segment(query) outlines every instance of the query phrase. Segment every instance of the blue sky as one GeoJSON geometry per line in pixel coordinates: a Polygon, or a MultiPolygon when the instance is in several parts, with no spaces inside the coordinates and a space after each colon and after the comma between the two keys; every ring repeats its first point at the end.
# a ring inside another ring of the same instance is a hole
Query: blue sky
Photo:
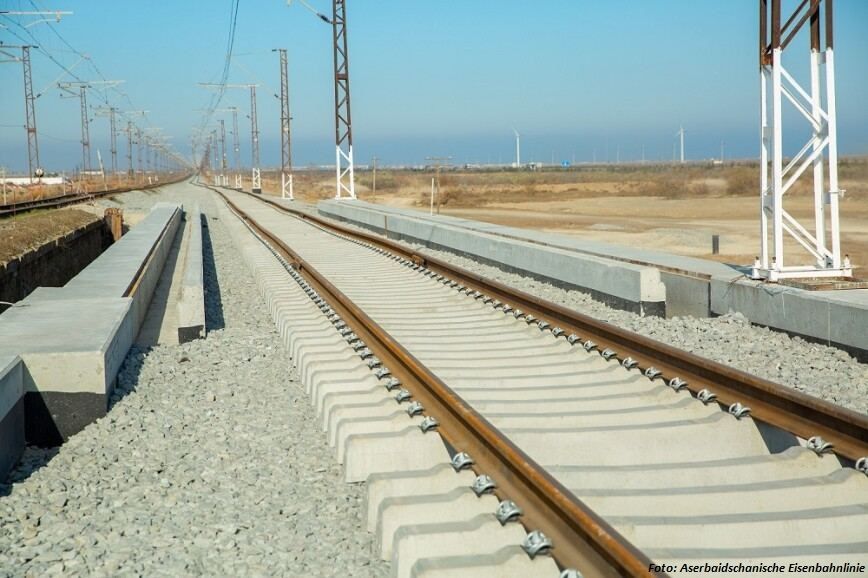
{"type": "MultiPolygon", "coordinates": [[[[578,0],[544,1],[490,0],[426,2],[402,0],[348,1],[348,16],[356,162],[365,163],[375,154],[385,163],[423,163],[427,155],[452,155],[456,162],[510,162],[513,157],[512,126],[522,132],[522,160],[617,160],[639,159],[643,145],[648,159],[671,159],[674,134],[682,123],[687,131],[687,158],[717,157],[723,139],[728,157],[756,157],[758,148],[757,0],[578,0]]],[[[107,97],[119,108],[149,109],[148,125],[163,127],[180,153],[189,154],[189,134],[212,95],[195,83],[218,80],[222,69],[231,0],[152,2],[125,0],[35,0],[39,8],[75,11],[53,27],[75,48],[88,54],[105,79],[126,79],[122,88],[131,101],[110,90],[107,97]]],[[[278,61],[271,48],[289,49],[295,162],[300,165],[333,162],[333,103],[331,29],[296,2],[289,7],[284,0],[241,0],[230,82],[260,84],[259,111],[263,165],[279,164],[278,61]]],[[[836,0],[836,48],[840,148],[844,154],[868,154],[868,1],[836,0]]],[[[80,162],[78,100],[60,98],[51,83],[63,72],[42,53],[33,53],[34,87],[42,93],[36,104],[43,166],[68,170],[80,162]]],[[[19,169],[27,165],[21,65],[0,64],[0,164],[19,169]]],[[[44,49],[70,68],[78,59],[45,23],[28,27],[44,49]]],[[[108,156],[108,121],[96,116],[91,125],[92,148],[108,156]]],[[[27,33],[5,18],[0,18],[0,40],[15,45],[27,33]]],[[[249,109],[248,93],[229,90],[221,105],[249,109]]],[[[806,38],[799,38],[793,46],[802,51],[791,67],[800,74],[807,59],[806,38]]],[[[31,10],[31,0],[0,0],[0,9],[31,10]]],[[[249,160],[249,124],[241,117],[242,156],[249,160]]],[[[73,69],[83,79],[97,79],[97,71],[86,62],[73,69]]],[[[328,0],[309,0],[322,12],[331,13],[328,0]]]]}

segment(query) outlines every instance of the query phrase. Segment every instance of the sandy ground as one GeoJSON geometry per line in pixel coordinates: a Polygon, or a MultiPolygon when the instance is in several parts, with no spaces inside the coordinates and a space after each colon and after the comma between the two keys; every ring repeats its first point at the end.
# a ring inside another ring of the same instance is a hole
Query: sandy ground
{"type": "MultiPolygon", "coordinates": [[[[673,199],[638,197],[606,197],[559,202],[494,204],[478,209],[441,209],[444,214],[517,227],[548,231],[577,237],[710,259],[737,264],[751,264],[759,246],[758,202],[749,198],[673,199]],[[712,237],[715,233],[720,236],[720,255],[712,255],[712,237]]],[[[856,264],[868,267],[868,198],[841,205],[842,247],[856,264]]],[[[812,199],[794,198],[787,206],[790,213],[800,221],[812,219],[812,199]]],[[[809,255],[793,239],[787,239],[785,251],[806,263],[809,255]]]]}
{"type": "MultiPolygon", "coordinates": [[[[745,163],[722,167],[664,165],[639,167],[612,166],[572,171],[520,172],[451,171],[443,173],[440,213],[448,215],[703,258],[741,265],[751,265],[759,250],[759,166],[745,163]],[[720,254],[712,256],[712,238],[715,234],[720,236],[720,254]]],[[[868,278],[868,159],[854,159],[841,166],[841,187],[847,191],[840,205],[843,251],[849,255],[854,265],[863,267],[861,275],[868,278]]],[[[372,172],[358,170],[356,183],[357,195],[362,200],[428,212],[432,171],[379,171],[377,192],[373,192],[372,172]]],[[[296,197],[309,202],[334,196],[334,173],[299,171],[295,177],[296,197]]],[[[813,231],[813,200],[809,181],[802,179],[786,199],[785,208],[796,218],[813,231]]],[[[812,257],[794,240],[788,237],[784,243],[790,264],[812,264],[812,257]]],[[[279,176],[263,173],[263,189],[266,194],[279,194],[279,176]]]]}

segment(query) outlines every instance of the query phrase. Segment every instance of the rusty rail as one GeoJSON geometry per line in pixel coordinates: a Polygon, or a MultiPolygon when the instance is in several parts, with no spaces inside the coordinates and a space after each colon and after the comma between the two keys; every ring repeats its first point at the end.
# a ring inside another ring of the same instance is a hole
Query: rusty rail
{"type": "Polygon", "coordinates": [[[750,415],[755,419],[781,429],[805,440],[818,435],[830,443],[835,454],[851,462],[868,455],[868,417],[858,413],[773,382],[698,356],[599,320],[476,274],[442,260],[422,254],[375,234],[359,231],[281,204],[272,200],[245,192],[254,198],[279,210],[345,235],[360,239],[402,256],[523,311],[577,336],[584,342],[593,341],[601,352],[607,348],[614,350],[618,359],[632,358],[641,370],[653,368],[661,372],[659,377],[668,381],[678,378],[686,382],[686,388],[695,395],[705,389],[717,395],[717,402],[726,407],[737,402],[750,408],[750,415]]]}
{"type": "Polygon", "coordinates": [[[585,576],[613,577],[618,576],[641,577],[666,575],[649,571],[653,562],[501,433],[339,290],[282,241],[258,223],[220,191],[205,185],[219,194],[233,212],[261,236],[303,276],[402,383],[439,423],[438,431],[448,444],[457,451],[465,451],[474,458],[474,468],[495,478],[498,485],[496,493],[500,499],[509,498],[521,505],[523,511],[522,522],[527,529],[539,529],[554,542],[552,555],[561,567],[580,568],[585,576]]]}

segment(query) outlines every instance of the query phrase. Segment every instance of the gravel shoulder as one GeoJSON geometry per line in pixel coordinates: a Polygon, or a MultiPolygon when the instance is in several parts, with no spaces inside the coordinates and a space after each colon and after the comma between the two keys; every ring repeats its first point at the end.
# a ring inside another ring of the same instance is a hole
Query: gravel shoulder
{"type": "Polygon", "coordinates": [[[132,349],[121,371],[111,411],[56,451],[29,450],[7,485],[0,485],[0,576],[86,575],[345,576],[386,576],[390,567],[374,555],[373,539],[363,525],[364,486],[345,484],[292,365],[243,260],[214,211],[213,201],[194,187],[182,185],[169,194],[153,196],[153,201],[196,199],[206,214],[206,314],[211,328],[206,339],[183,344],[132,349]]]}
{"type": "MultiPolygon", "coordinates": [[[[843,350],[811,342],[763,327],[752,325],[747,318],[738,313],[711,318],[676,317],[669,319],[648,317],[612,308],[579,291],[563,289],[527,276],[520,275],[449,252],[431,249],[421,245],[398,241],[403,245],[421,253],[435,257],[592,317],[783,385],[861,413],[868,413],[868,365],[860,363],[843,350]]],[[[345,222],[333,222],[368,233],[373,232],[345,222]]],[[[301,205],[301,209],[320,216],[312,205],[301,205]]]]}

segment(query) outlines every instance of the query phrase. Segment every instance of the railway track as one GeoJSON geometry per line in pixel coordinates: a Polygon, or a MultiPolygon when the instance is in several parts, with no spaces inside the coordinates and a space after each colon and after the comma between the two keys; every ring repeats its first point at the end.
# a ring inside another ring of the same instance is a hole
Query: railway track
{"type": "Polygon", "coordinates": [[[147,190],[182,181],[190,177],[185,175],[177,179],[136,187],[125,187],[103,191],[84,193],[77,193],[34,200],[0,205],[0,219],[35,210],[44,209],[54,209],[89,201],[93,199],[138,190],[147,190]]]}
{"type": "Polygon", "coordinates": [[[611,326],[410,251],[394,243],[330,223],[257,196],[215,189],[231,209],[286,265],[289,272],[388,388],[402,388],[403,405],[363,404],[356,410],[369,418],[393,419],[399,428],[406,414],[423,416],[419,427],[437,431],[456,453],[456,467],[470,463],[477,474],[490,477],[495,495],[520,507],[520,520],[530,533],[525,548],[531,554],[549,550],[562,569],[579,569],[585,576],[644,575],[678,571],[682,564],[868,564],[868,419],[861,415],[611,326]]]}

